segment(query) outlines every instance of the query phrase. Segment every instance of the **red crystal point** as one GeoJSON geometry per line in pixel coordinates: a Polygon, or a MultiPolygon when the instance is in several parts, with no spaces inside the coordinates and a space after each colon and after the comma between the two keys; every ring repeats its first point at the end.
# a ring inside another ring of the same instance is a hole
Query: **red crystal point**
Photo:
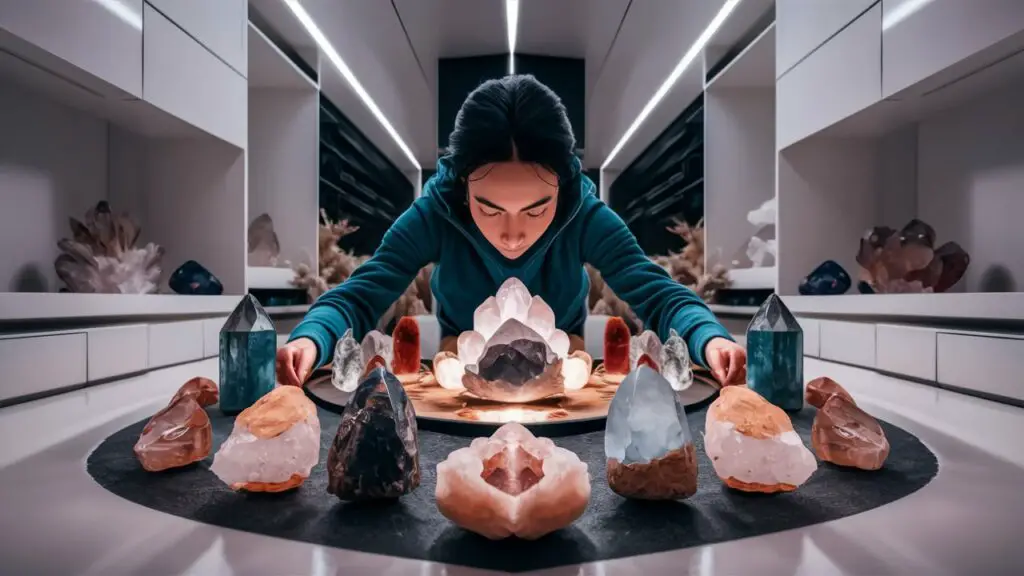
{"type": "Polygon", "coordinates": [[[630,370],[630,331],[624,320],[619,317],[611,317],[606,324],[604,340],[604,364],[606,373],[613,374],[628,374],[630,370]]]}
{"type": "Polygon", "coordinates": [[[365,378],[374,370],[377,368],[384,368],[386,371],[388,368],[385,359],[380,355],[376,355],[367,363],[362,377],[365,378]]]}
{"type": "Polygon", "coordinates": [[[637,366],[647,366],[656,371],[661,372],[656,362],[647,354],[642,354],[638,360],[637,366]]]}
{"type": "Polygon", "coordinates": [[[406,374],[415,374],[419,372],[421,363],[420,332],[417,320],[413,317],[407,316],[399,320],[393,333],[393,349],[392,372],[397,375],[406,374]]]}

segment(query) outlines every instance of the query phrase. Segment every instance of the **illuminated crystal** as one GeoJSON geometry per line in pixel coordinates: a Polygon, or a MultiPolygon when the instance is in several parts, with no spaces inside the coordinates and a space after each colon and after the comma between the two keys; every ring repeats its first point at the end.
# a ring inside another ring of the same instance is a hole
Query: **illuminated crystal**
{"type": "Polygon", "coordinates": [[[465,388],[463,384],[463,376],[465,372],[465,368],[463,363],[454,353],[443,351],[435,356],[433,364],[433,371],[436,379],[442,387],[451,390],[461,390],[465,388]]]}
{"type": "Polygon", "coordinates": [[[578,390],[585,387],[593,370],[593,362],[591,356],[584,351],[576,351],[569,355],[563,362],[562,375],[563,373],[563,385],[566,390],[578,390]]]}

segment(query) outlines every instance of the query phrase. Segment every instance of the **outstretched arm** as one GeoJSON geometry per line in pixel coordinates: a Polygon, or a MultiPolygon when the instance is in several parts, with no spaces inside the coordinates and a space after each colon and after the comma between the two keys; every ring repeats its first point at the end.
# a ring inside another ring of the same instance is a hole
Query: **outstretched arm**
{"type": "Polygon", "coordinates": [[[431,211],[429,199],[421,197],[397,219],[384,236],[380,246],[370,259],[358,267],[346,281],[324,294],[313,304],[303,320],[292,332],[289,341],[306,338],[316,344],[317,352],[314,368],[322,366],[330,360],[336,343],[349,328],[358,340],[373,328],[380,317],[408,287],[420,270],[438,258],[440,240],[439,220],[431,211]]]}
{"type": "Polygon", "coordinates": [[[663,341],[668,337],[670,328],[676,330],[687,343],[692,358],[700,365],[709,367],[706,351],[709,342],[717,338],[733,341],[730,335],[703,301],[693,291],[673,280],[665,271],[646,256],[622,219],[606,205],[601,203],[589,211],[584,227],[582,243],[584,261],[594,266],[617,296],[624,300],[650,329],[654,330],[663,341]]]}

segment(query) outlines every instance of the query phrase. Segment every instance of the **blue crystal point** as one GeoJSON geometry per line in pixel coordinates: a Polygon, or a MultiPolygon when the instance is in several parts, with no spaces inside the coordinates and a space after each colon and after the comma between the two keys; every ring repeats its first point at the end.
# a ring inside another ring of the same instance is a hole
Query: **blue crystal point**
{"type": "Polygon", "coordinates": [[[787,411],[802,410],[804,401],[803,384],[803,332],[796,319],[776,294],[772,294],[762,305],[749,324],[747,331],[748,369],[748,386],[770,402],[787,411]]]}
{"type": "Polygon", "coordinates": [[[220,409],[227,414],[235,414],[247,408],[274,388],[276,380],[274,367],[277,345],[277,333],[270,318],[260,304],[251,294],[246,294],[222,327],[219,338],[220,394],[220,409]]]}

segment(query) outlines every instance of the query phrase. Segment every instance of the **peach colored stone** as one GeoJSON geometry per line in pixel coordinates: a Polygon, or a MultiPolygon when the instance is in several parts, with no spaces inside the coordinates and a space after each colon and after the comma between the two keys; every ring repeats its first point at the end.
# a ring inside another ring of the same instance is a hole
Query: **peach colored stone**
{"type": "Polygon", "coordinates": [[[838,395],[843,397],[855,404],[854,400],[850,394],[840,384],[828,377],[819,377],[808,382],[805,393],[806,402],[810,405],[820,409],[828,400],[832,395],[838,395]]]}
{"type": "Polygon", "coordinates": [[[849,399],[841,395],[837,394],[830,397],[816,415],[812,427],[812,445],[819,458],[837,465],[868,470],[877,470],[882,467],[890,452],[890,445],[881,426],[877,420],[858,407],[849,399]]]}
{"type": "Polygon", "coordinates": [[[188,395],[194,398],[200,406],[205,407],[216,404],[219,400],[219,391],[216,383],[207,378],[201,377],[194,377],[181,386],[171,401],[172,404],[177,398],[188,395]]]}
{"type": "Polygon", "coordinates": [[[208,457],[212,447],[212,431],[210,419],[205,411],[191,394],[174,397],[169,405],[154,415],[147,423],[134,447],[134,453],[145,470],[155,472],[185,466],[208,457]]]}
{"type": "Polygon", "coordinates": [[[399,320],[393,333],[393,349],[392,372],[397,375],[417,374],[421,367],[420,331],[417,320],[413,317],[407,316],[399,320]]]}

